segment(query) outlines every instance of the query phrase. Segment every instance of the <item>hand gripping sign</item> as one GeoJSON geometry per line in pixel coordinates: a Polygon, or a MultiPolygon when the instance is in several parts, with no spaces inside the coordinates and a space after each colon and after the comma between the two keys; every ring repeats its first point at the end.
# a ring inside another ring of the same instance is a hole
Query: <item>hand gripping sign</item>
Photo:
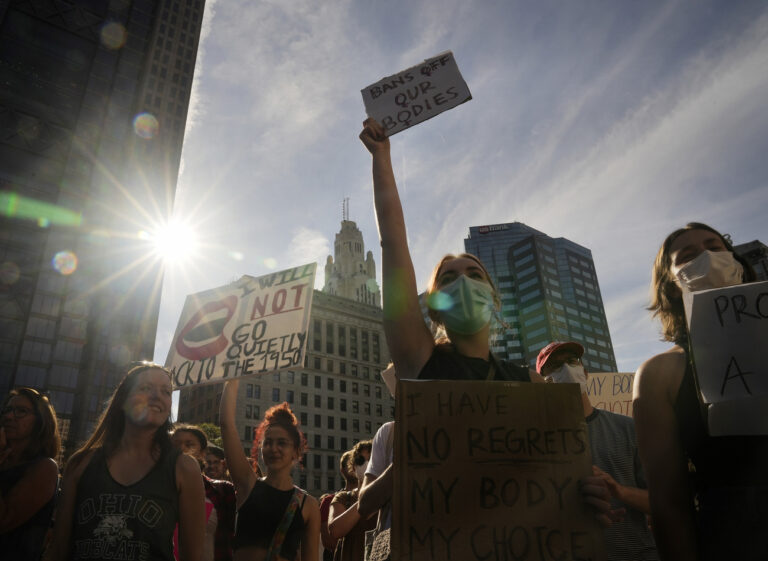
{"type": "Polygon", "coordinates": [[[396,74],[385,78],[361,90],[367,115],[376,119],[385,129],[385,134],[389,136],[424,121],[471,99],[471,94],[459,70],[452,52],[447,51],[396,74]]]}
{"type": "Polygon", "coordinates": [[[165,365],[174,374],[174,387],[181,387],[218,382],[229,378],[261,374],[302,365],[317,264],[313,263],[259,277],[244,276],[234,283],[188,296],[185,303],[165,365]]]}

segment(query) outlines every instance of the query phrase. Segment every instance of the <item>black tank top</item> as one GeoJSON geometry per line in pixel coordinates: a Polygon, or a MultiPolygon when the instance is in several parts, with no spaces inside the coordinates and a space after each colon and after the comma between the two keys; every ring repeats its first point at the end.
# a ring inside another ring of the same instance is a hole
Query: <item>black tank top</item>
{"type": "Polygon", "coordinates": [[[419,379],[426,380],[475,380],[482,381],[487,379],[491,364],[494,364],[494,372],[493,381],[511,381],[530,382],[530,376],[527,366],[517,365],[505,360],[499,360],[491,355],[489,360],[461,355],[449,344],[438,344],[419,374],[419,379]]]}
{"type": "MultiPolygon", "coordinates": [[[[248,497],[238,511],[235,526],[235,534],[233,542],[233,549],[250,546],[254,546],[269,549],[273,536],[281,522],[294,490],[279,490],[261,480],[257,479],[248,497]]],[[[302,491],[303,496],[299,507],[295,513],[287,532],[279,553],[283,557],[292,561],[296,558],[304,530],[305,524],[302,512],[307,493],[302,491]]]]}
{"type": "Polygon", "coordinates": [[[108,470],[105,454],[100,448],[94,454],[79,479],[73,521],[73,547],[71,559],[117,559],[134,561],[153,560],[173,561],[173,535],[179,512],[175,469],[180,450],[172,449],[164,453],[149,473],[141,480],[131,485],[124,486],[114,480],[108,470]]]}

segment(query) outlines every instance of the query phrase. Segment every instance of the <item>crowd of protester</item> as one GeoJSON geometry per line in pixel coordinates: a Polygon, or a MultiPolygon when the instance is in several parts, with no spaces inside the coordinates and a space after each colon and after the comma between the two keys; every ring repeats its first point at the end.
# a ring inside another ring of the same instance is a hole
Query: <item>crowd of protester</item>
{"type": "MultiPolygon", "coordinates": [[[[140,362],[127,369],[89,439],[68,460],[61,479],[56,461],[60,446],[55,411],[45,395],[32,388],[15,388],[4,400],[0,422],[0,552],[4,560],[124,559],[274,561],[381,561],[387,559],[392,515],[394,421],[384,423],[370,440],[361,441],[342,455],[339,468],[345,487],[317,499],[295,485],[294,476],[307,449],[306,439],[288,402],[269,408],[256,431],[250,456],[243,451],[235,418],[238,379],[226,381],[220,403],[221,448],[211,444],[199,426],[170,423],[172,376],[163,366],[140,362]]],[[[430,320],[439,328],[436,338],[423,319],[406,233],[404,217],[391,164],[389,141],[379,123],[368,119],[359,137],[372,155],[374,201],[382,248],[384,328],[392,361],[387,380],[393,393],[392,372],[402,379],[500,381],[579,384],[594,466],[581,482],[582,500],[605,529],[606,549],[610,560],[768,559],[768,542],[761,531],[768,527],[768,447],[764,436],[711,437],[697,396],[682,301],[683,293],[753,281],[755,272],[734,251],[727,238],[705,224],[692,223],[666,237],[653,266],[650,310],[661,319],[665,339],[675,346],[645,362],[635,375],[634,419],[594,408],[586,393],[588,373],[582,361],[584,347],[577,341],[554,342],[541,350],[534,369],[496,358],[491,351],[491,319],[500,307],[499,295],[483,263],[471,254],[447,255],[434,267],[426,292],[430,320]]]]}

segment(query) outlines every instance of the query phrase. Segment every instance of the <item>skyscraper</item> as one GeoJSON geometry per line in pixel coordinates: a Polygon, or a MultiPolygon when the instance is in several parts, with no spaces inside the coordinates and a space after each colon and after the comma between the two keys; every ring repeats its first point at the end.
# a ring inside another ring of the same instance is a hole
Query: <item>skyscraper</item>
{"type": "Polygon", "coordinates": [[[5,393],[11,386],[24,385],[47,389],[61,419],[65,447],[70,449],[87,434],[129,361],[153,357],[163,264],[153,255],[148,233],[168,222],[172,207],[205,0],[73,0],[62,2],[12,0],[0,3],[0,215],[0,392],[5,393]]]}
{"type": "MultiPolygon", "coordinates": [[[[343,486],[339,473],[339,458],[358,441],[372,438],[379,426],[394,418],[394,402],[380,376],[389,361],[383,329],[383,314],[379,304],[380,295],[375,279],[375,266],[371,252],[365,253],[362,234],[354,222],[347,220],[346,213],[334,245],[334,257],[329,256],[325,270],[325,285],[322,291],[314,291],[304,368],[241,380],[236,409],[236,422],[241,431],[241,442],[246,454],[250,454],[255,429],[270,406],[287,401],[297,416],[308,441],[309,451],[296,477],[300,486],[317,495],[343,486]]],[[[202,387],[181,389],[179,404],[179,420],[192,423],[211,422],[218,424],[218,413],[222,384],[214,384],[202,387]]]]}
{"type": "Polygon", "coordinates": [[[502,302],[501,317],[508,328],[499,325],[494,329],[496,336],[492,350],[501,357],[534,365],[537,354],[549,342],[559,340],[575,340],[585,347],[584,363],[590,371],[616,372],[617,367],[592,256],[590,250],[564,238],[553,238],[522,223],[510,223],[469,227],[469,237],[464,240],[466,251],[479,257],[486,266],[500,293],[502,302]]]}

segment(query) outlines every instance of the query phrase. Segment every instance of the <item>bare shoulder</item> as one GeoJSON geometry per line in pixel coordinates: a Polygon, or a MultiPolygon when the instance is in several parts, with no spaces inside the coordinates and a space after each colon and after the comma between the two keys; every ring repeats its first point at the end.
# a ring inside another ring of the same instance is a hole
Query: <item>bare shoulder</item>
{"type": "Polygon", "coordinates": [[[635,375],[633,391],[633,399],[637,400],[646,397],[659,397],[663,395],[670,401],[674,401],[686,370],[686,355],[683,349],[676,345],[670,349],[647,360],[640,366],[635,375]]]}
{"type": "Polygon", "coordinates": [[[71,480],[77,481],[90,463],[97,450],[89,450],[83,453],[77,453],[72,456],[65,467],[64,477],[71,480]]]}
{"type": "Polygon", "coordinates": [[[188,477],[192,475],[202,478],[198,462],[190,456],[182,453],[177,457],[176,464],[176,473],[181,476],[188,477]]]}
{"type": "Polygon", "coordinates": [[[319,512],[319,503],[317,499],[312,495],[306,494],[306,498],[304,504],[304,509],[315,510],[319,512]]]}

